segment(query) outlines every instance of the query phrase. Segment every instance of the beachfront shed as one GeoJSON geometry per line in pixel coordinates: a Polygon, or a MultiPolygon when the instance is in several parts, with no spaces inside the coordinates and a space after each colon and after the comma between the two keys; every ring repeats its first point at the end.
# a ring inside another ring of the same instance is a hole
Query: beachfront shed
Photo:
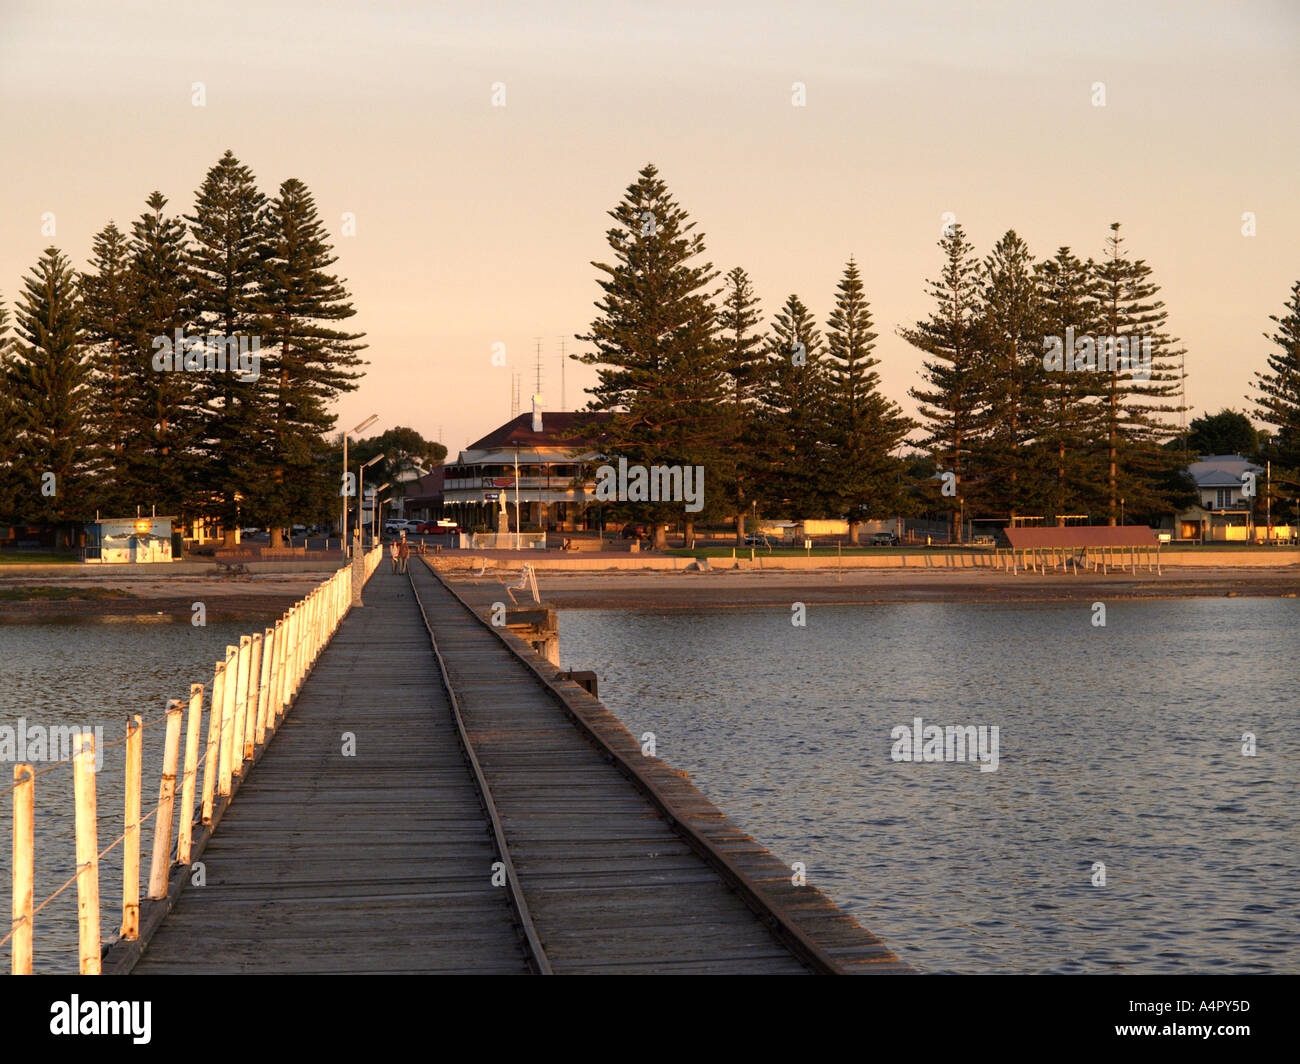
{"type": "Polygon", "coordinates": [[[999,547],[1011,550],[1018,564],[1030,569],[1081,567],[1108,570],[1112,567],[1136,569],[1138,563],[1159,569],[1159,545],[1153,530],[1147,525],[1089,526],[1003,528],[999,538],[999,547]]]}
{"type": "Polygon", "coordinates": [[[89,563],[128,563],[169,562],[173,560],[172,547],[172,528],[175,518],[154,516],[99,520],[85,525],[86,535],[85,561],[89,563]]]}

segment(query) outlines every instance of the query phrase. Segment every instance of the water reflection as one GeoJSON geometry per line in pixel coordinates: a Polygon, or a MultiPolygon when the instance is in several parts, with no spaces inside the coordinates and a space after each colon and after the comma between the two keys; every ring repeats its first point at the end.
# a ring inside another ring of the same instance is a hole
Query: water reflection
{"type": "Polygon", "coordinates": [[[962,604],[808,608],[807,628],[794,628],[786,611],[562,612],[561,651],[564,668],[597,670],[602,698],[634,734],[654,731],[659,754],[691,777],[726,813],[785,860],[806,862],[811,878],[909,961],[930,972],[1293,971],[1300,965],[1300,896],[1295,825],[1300,812],[1300,724],[1297,720],[1297,600],[1201,600],[1110,604],[1106,628],[1093,628],[1088,605],[962,604]],[[1001,741],[999,771],[982,773],[975,764],[906,764],[892,760],[890,730],[918,716],[933,724],[998,725],[1001,741]],[[1257,756],[1242,756],[1242,735],[1258,736],[1257,756]],[[1092,886],[1096,862],[1106,865],[1106,886],[1092,886]]]}

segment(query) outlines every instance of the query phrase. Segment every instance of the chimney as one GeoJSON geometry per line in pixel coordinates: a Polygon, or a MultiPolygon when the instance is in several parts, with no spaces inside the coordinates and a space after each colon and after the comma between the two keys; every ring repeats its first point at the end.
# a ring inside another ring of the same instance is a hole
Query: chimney
{"type": "Polygon", "coordinates": [[[539,393],[532,396],[532,432],[539,433],[543,431],[542,412],[541,407],[543,399],[539,393]]]}

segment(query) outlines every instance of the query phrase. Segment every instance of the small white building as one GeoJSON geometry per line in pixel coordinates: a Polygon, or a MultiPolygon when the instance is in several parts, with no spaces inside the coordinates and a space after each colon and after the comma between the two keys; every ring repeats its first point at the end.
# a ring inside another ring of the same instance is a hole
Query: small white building
{"type": "Polygon", "coordinates": [[[164,516],[99,519],[86,525],[85,561],[89,563],[106,564],[164,562],[173,561],[172,546],[172,529],[175,518],[164,516]]]}

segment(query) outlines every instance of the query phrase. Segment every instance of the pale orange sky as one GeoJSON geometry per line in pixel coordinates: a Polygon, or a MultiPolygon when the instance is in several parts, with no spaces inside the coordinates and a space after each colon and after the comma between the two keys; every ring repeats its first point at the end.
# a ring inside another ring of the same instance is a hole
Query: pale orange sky
{"type": "MultiPolygon", "coordinates": [[[[1270,347],[1261,335],[1299,277],[1300,11],[1290,3],[874,3],[429,4],[0,2],[0,296],[10,308],[23,275],[50,242],[85,266],[93,235],[111,218],[126,230],[156,187],[185,213],[206,170],[227,147],[253,169],[268,196],[289,175],[307,182],[332,233],[372,362],[359,390],[339,402],[340,428],[380,414],[372,433],[403,423],[458,450],[508,418],[510,369],[523,371],[525,406],[534,381],[534,337],[543,337],[546,408],[560,408],[559,337],[586,331],[599,293],[590,260],[606,257],[606,214],[648,160],[706,235],[710,260],[722,271],[742,264],[754,280],[766,319],[793,290],[824,323],[844,260],[857,256],[875,315],[884,390],[910,413],[919,357],[894,331],[929,312],[923,281],[936,274],[942,212],[953,211],[982,255],[1007,228],[1016,228],[1040,259],[1067,243],[1082,257],[1101,254],[1110,221],[1123,221],[1132,252],[1150,262],[1187,353],[1189,403],[1198,410],[1241,407],[1270,347]],[[495,341],[507,344],[508,368],[490,365],[495,341]],[[356,212],[357,236],[341,237],[343,211],[356,212]],[[791,106],[791,83],[805,82],[807,107],[791,106]],[[1240,235],[1244,211],[1256,213],[1257,236],[1240,235]],[[191,106],[192,82],[205,83],[206,107],[191,106]],[[491,107],[493,83],[506,84],[506,107],[491,107]],[[40,232],[45,211],[55,212],[56,236],[40,232]],[[1096,81],[1105,82],[1106,107],[1091,105],[1096,81]]],[[[593,371],[568,363],[566,406],[577,407],[593,371]]]]}

